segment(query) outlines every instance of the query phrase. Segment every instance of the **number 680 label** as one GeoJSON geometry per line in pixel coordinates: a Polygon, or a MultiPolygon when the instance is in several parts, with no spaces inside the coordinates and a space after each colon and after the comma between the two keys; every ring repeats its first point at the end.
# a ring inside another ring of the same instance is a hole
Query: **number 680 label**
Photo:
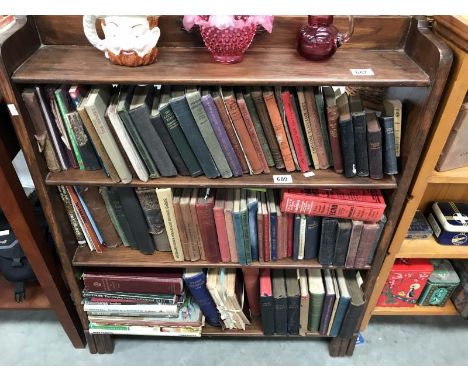
{"type": "Polygon", "coordinates": [[[291,175],[273,175],[273,182],[276,184],[288,184],[293,183],[291,175]]]}

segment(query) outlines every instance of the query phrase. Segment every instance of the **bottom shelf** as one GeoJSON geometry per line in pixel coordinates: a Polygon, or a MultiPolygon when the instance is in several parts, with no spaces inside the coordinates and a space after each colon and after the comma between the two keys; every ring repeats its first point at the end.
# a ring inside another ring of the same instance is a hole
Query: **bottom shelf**
{"type": "Polygon", "coordinates": [[[372,315],[377,316],[406,316],[417,315],[440,316],[452,316],[459,315],[458,311],[453,304],[451,300],[449,300],[444,307],[434,306],[422,306],[416,305],[412,307],[392,307],[376,306],[373,311],[372,315]]]}
{"type": "Polygon", "coordinates": [[[50,309],[50,304],[47,298],[43,293],[42,289],[37,282],[28,282],[25,287],[26,297],[24,301],[20,303],[17,303],[14,298],[14,284],[9,282],[0,274],[0,309],[50,309]]]}

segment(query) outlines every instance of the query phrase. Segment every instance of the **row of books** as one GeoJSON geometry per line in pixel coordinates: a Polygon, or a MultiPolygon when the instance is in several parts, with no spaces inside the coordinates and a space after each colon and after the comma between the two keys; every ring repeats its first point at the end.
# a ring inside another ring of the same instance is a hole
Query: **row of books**
{"type": "MultiPolygon", "coordinates": [[[[238,263],[246,265],[256,261],[263,262],[275,261],[289,257],[297,261],[317,258],[321,264],[361,268],[371,263],[379,239],[385,223],[385,214],[378,222],[374,222],[282,212],[281,204],[289,205],[294,196],[299,198],[310,197],[322,198],[345,195],[345,191],[317,191],[306,194],[273,190],[257,191],[245,189],[164,189],[112,187],[84,187],[65,186],[60,188],[67,211],[75,216],[70,217],[83,242],[87,242],[90,249],[101,253],[104,246],[114,247],[123,244],[139,250],[146,254],[151,254],[155,251],[172,251],[175,260],[238,263]]],[[[358,210],[356,198],[379,196],[377,191],[363,191],[355,192],[347,191],[353,205],[353,212],[358,210]]]]}
{"type": "Polygon", "coordinates": [[[401,101],[386,101],[380,115],[364,110],[359,96],[334,91],[332,87],[285,87],[221,88],[142,85],[138,86],[71,86],[63,85],[57,88],[53,86],[28,88],[23,91],[23,98],[30,112],[38,141],[43,150],[50,171],[58,171],[74,168],[85,170],[103,169],[116,182],[128,183],[135,177],[143,181],[156,177],[181,175],[195,177],[203,174],[209,178],[240,176],[244,174],[270,173],[271,166],[288,171],[331,168],[347,177],[368,176],[374,179],[381,179],[384,173],[392,175],[398,172],[397,160],[401,123],[401,101]]]}

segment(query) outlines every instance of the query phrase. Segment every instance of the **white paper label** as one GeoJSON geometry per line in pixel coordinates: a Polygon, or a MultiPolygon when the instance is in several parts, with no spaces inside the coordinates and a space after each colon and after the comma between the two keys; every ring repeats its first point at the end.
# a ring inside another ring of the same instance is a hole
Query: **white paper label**
{"type": "Polygon", "coordinates": [[[373,76],[374,74],[373,70],[369,68],[365,69],[350,69],[351,73],[355,76],[373,76]]]}
{"type": "Polygon", "coordinates": [[[14,116],[18,116],[19,114],[14,104],[9,104],[7,105],[11,115],[14,116]]]}
{"type": "Polygon", "coordinates": [[[306,177],[306,178],[315,176],[315,173],[311,171],[304,173],[303,176],[306,177]]]}
{"type": "Polygon", "coordinates": [[[3,230],[1,231],[0,232],[0,236],[5,236],[10,234],[10,231],[8,230],[3,230]]]}
{"type": "Polygon", "coordinates": [[[273,182],[276,184],[284,184],[293,183],[291,175],[273,175],[273,182]]]}

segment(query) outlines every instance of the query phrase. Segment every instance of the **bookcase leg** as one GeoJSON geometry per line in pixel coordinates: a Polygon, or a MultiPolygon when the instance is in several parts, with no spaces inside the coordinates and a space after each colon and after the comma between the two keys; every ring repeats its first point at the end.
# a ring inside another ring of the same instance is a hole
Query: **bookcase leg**
{"type": "MultiPolygon", "coordinates": [[[[111,335],[103,334],[94,334],[92,335],[97,353],[102,354],[112,354],[114,350],[114,343],[112,338],[111,335]]],[[[90,350],[91,352],[91,347],[90,350]]]]}
{"type": "Polygon", "coordinates": [[[329,346],[329,352],[330,356],[335,357],[343,357],[347,355],[347,352],[349,340],[350,339],[344,338],[335,337],[331,339],[329,346]]]}
{"type": "Polygon", "coordinates": [[[351,356],[353,355],[356,344],[357,339],[357,335],[355,335],[349,340],[347,348],[346,353],[347,356],[351,356]]]}
{"type": "Polygon", "coordinates": [[[86,341],[88,345],[89,352],[92,354],[96,354],[97,353],[97,349],[95,341],[95,336],[91,335],[88,330],[84,330],[86,341]]]}

